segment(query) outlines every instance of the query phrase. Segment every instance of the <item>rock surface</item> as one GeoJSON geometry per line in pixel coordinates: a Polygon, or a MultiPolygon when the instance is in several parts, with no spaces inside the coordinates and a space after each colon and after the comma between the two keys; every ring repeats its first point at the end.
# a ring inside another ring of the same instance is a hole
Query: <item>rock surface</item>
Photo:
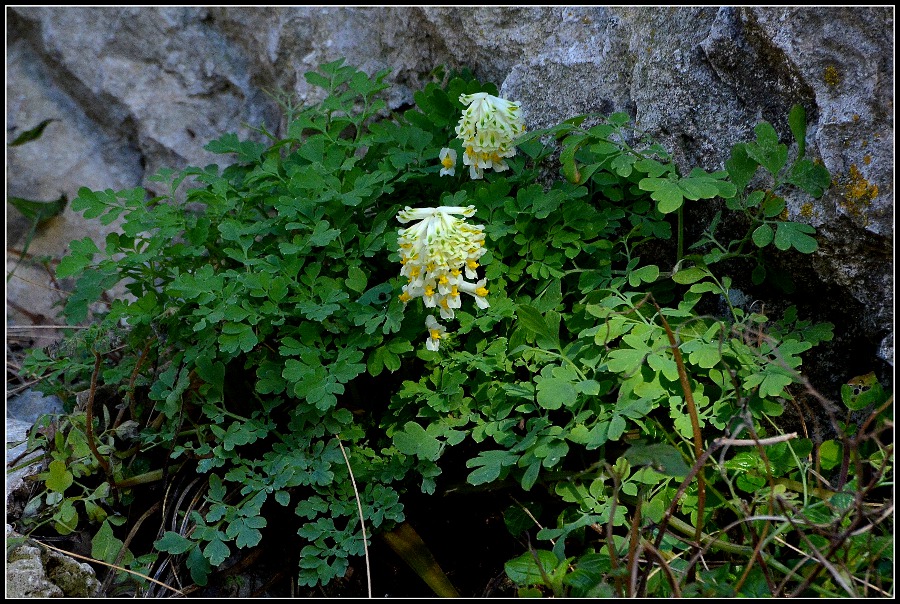
{"type": "MultiPolygon", "coordinates": [[[[9,549],[6,567],[6,594],[7,598],[93,597],[100,586],[93,569],[90,565],[55,551],[46,549],[26,541],[9,549]]],[[[22,539],[22,535],[16,533],[8,523],[6,529],[6,538],[8,543],[22,539]]]]}
{"type": "MultiPolygon", "coordinates": [[[[817,227],[820,250],[808,258],[792,258],[784,264],[810,292],[828,292],[827,306],[844,313],[835,318],[857,355],[893,363],[893,9],[889,7],[517,7],[195,8],[183,7],[115,8],[15,7],[8,9],[7,116],[10,138],[48,118],[56,118],[39,141],[9,149],[7,194],[35,199],[73,198],[81,185],[95,189],[152,186],[146,179],[160,168],[205,165],[215,158],[201,147],[227,130],[252,139],[251,125],[279,128],[280,111],[265,91],[292,90],[302,101],[316,99],[302,73],[340,57],[370,73],[391,67],[389,107],[404,107],[437,66],[470,67],[479,78],[497,83],[504,96],[520,101],[531,129],[546,126],[580,113],[625,111],[673,151],[680,166],[721,169],[733,143],[750,139],[759,120],[771,121],[784,139],[790,138],[785,116],[795,102],[805,105],[809,119],[808,154],[821,160],[835,179],[830,192],[812,204],[807,197],[788,198],[789,216],[817,227]]],[[[22,266],[9,284],[10,319],[20,323],[35,320],[16,309],[52,319],[59,296],[40,287],[56,288],[43,269],[22,266]]],[[[101,241],[107,229],[68,210],[43,226],[28,253],[59,258],[71,238],[87,235],[101,241]]],[[[7,211],[9,244],[21,250],[28,224],[13,208],[7,211]]]]}
{"type": "MultiPolygon", "coordinates": [[[[6,524],[7,553],[6,564],[6,598],[93,597],[100,586],[93,568],[88,564],[56,551],[44,548],[28,540],[14,530],[10,524],[6,524]]],[[[29,391],[18,397],[18,403],[8,407],[6,422],[7,462],[6,487],[6,507],[7,521],[20,518],[26,503],[33,494],[35,483],[26,480],[41,471],[43,454],[40,449],[25,455],[27,434],[37,417],[44,413],[62,413],[62,405],[56,397],[46,397],[34,391],[29,391]]]]}

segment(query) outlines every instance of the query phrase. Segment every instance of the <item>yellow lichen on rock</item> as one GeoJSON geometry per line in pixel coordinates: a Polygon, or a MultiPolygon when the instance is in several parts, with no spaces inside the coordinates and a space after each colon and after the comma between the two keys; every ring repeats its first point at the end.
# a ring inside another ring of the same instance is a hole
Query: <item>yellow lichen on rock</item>
{"type": "Polygon", "coordinates": [[[824,70],[823,77],[824,83],[831,87],[834,87],[840,84],[841,80],[841,76],[836,67],[832,65],[828,65],[824,70]]]}
{"type": "Polygon", "coordinates": [[[865,216],[864,211],[878,195],[878,186],[869,182],[863,175],[855,164],[851,164],[848,173],[840,181],[839,186],[844,198],[840,205],[854,218],[863,218],[865,223],[869,222],[865,216]]]}

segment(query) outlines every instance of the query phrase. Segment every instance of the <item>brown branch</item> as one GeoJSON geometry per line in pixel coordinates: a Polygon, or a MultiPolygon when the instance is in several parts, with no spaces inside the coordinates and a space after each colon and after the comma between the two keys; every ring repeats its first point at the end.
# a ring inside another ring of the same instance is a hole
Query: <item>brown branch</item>
{"type": "MultiPolygon", "coordinates": [[[[677,367],[682,388],[690,417],[693,434],[695,456],[699,459],[703,454],[703,440],[697,410],[679,346],[671,329],[661,309],[655,300],[651,300],[659,315],[671,346],[677,367]]],[[[699,543],[702,530],[705,501],[705,478],[701,470],[697,473],[698,493],[698,507],[695,540],[699,543]]]]}
{"type": "Polygon", "coordinates": [[[93,351],[95,358],[95,363],[91,378],[90,389],[88,399],[85,405],[87,442],[94,456],[102,467],[105,473],[112,483],[111,471],[109,463],[100,453],[94,440],[93,423],[93,405],[96,393],[97,385],[97,379],[99,374],[102,358],[98,352],[93,351]]]}

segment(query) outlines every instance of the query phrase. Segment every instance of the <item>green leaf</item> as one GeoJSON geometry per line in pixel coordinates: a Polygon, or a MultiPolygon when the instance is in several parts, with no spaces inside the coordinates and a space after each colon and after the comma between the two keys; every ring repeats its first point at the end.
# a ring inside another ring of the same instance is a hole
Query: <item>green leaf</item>
{"type": "Polygon", "coordinates": [[[367,284],[367,276],[365,272],[359,268],[354,266],[348,267],[348,275],[344,282],[350,290],[360,293],[364,292],[367,284]]]}
{"type": "Polygon", "coordinates": [[[207,544],[203,550],[203,554],[209,561],[212,566],[219,566],[227,559],[230,554],[230,548],[219,538],[215,538],[207,544]]]}
{"type": "Polygon", "coordinates": [[[37,139],[42,135],[46,126],[55,121],[60,121],[52,118],[42,121],[35,127],[24,132],[18,136],[11,142],[7,145],[12,146],[18,146],[37,139]]]}
{"type": "Polygon", "coordinates": [[[698,339],[686,342],[681,347],[682,351],[689,354],[689,362],[702,368],[706,369],[710,369],[716,366],[722,360],[719,342],[708,342],[698,339]]]}
{"type": "Polygon", "coordinates": [[[607,370],[617,373],[629,374],[639,369],[649,352],[648,348],[639,350],[627,348],[621,348],[610,352],[607,362],[607,370]]]}
{"type": "Polygon", "coordinates": [[[719,192],[719,188],[716,180],[706,176],[690,177],[682,178],[678,183],[683,193],[684,197],[691,200],[708,199],[718,196],[719,192]]]}
{"type": "Polygon", "coordinates": [[[532,463],[528,467],[522,476],[521,482],[522,488],[526,491],[530,491],[536,482],[541,468],[541,462],[539,458],[534,458],[532,463]]]}
{"type": "Polygon", "coordinates": [[[252,141],[240,141],[235,133],[228,133],[215,140],[209,142],[203,149],[217,154],[234,153],[238,155],[238,160],[243,163],[253,163],[258,161],[262,155],[268,148],[265,144],[252,141]]]}
{"type": "Polygon", "coordinates": [[[208,577],[211,571],[211,566],[209,562],[202,552],[200,547],[193,547],[188,555],[185,563],[189,570],[192,579],[198,586],[205,586],[208,581],[208,577]]]}
{"type": "Polygon", "coordinates": [[[815,234],[815,228],[806,224],[791,222],[778,222],[774,240],[776,247],[781,250],[786,250],[793,246],[798,251],[802,253],[813,253],[819,248],[816,240],[809,235],[815,234]]]}
{"type": "Polygon", "coordinates": [[[425,429],[415,422],[410,421],[406,423],[402,432],[398,432],[393,435],[393,441],[399,452],[409,455],[414,455],[424,460],[431,461],[435,461],[439,458],[442,446],[440,442],[434,437],[426,433],[425,429]]]}
{"type": "Polygon", "coordinates": [[[516,315],[520,323],[527,329],[538,335],[542,335],[554,339],[555,335],[551,330],[542,314],[535,308],[531,306],[520,304],[517,309],[516,315]]]}
{"type": "Polygon", "coordinates": [[[520,556],[509,561],[504,564],[504,570],[511,581],[520,586],[539,585],[545,584],[544,576],[550,577],[554,575],[554,571],[561,563],[555,554],[548,550],[537,550],[532,553],[531,551],[525,553],[520,556]]]}
{"type": "Polygon", "coordinates": [[[745,204],[747,208],[753,208],[761,204],[765,197],[765,192],[758,190],[752,192],[747,196],[745,204]]]}
{"type": "Polygon", "coordinates": [[[560,154],[560,160],[562,167],[563,174],[568,181],[574,184],[580,184],[582,177],[574,156],[588,138],[588,136],[583,134],[578,134],[569,136],[563,140],[563,149],[560,154]]]}
{"type": "Polygon", "coordinates": [[[634,163],[634,168],[648,175],[649,177],[656,178],[663,176],[666,172],[672,172],[673,169],[671,165],[664,165],[657,161],[649,158],[645,158],[639,160],[634,163]]]}
{"type": "Polygon", "coordinates": [[[610,166],[615,173],[624,178],[630,176],[633,170],[633,165],[636,161],[637,158],[628,154],[623,154],[614,158],[610,164],[610,166]]]}
{"type": "Polygon", "coordinates": [[[63,194],[57,200],[51,201],[34,201],[17,197],[7,196],[7,201],[23,214],[32,224],[41,224],[50,218],[61,214],[64,210],[68,201],[67,195],[63,194]]]}
{"type": "Polygon", "coordinates": [[[814,198],[820,198],[829,187],[831,183],[831,176],[827,169],[822,165],[806,159],[799,159],[792,167],[786,182],[794,185],[802,189],[814,198]]]}
{"type": "Polygon", "coordinates": [[[64,493],[67,488],[72,485],[74,478],[72,472],[68,470],[65,462],[58,459],[50,462],[48,470],[49,474],[45,481],[46,486],[51,490],[60,493],[64,493]]]}
{"type": "Polygon", "coordinates": [[[259,516],[251,516],[253,517],[238,518],[231,522],[226,532],[227,537],[235,539],[235,545],[239,548],[255,547],[261,541],[262,535],[258,529],[263,528],[267,525],[266,518],[259,516]]]}
{"type": "Polygon", "coordinates": [[[767,224],[762,224],[755,229],[752,234],[752,240],[756,246],[762,248],[770,244],[774,238],[774,230],[767,224]]]}
{"type": "Polygon", "coordinates": [[[64,278],[72,276],[81,272],[92,263],[94,254],[101,253],[95,242],[89,237],[84,237],[83,239],[71,241],[69,245],[72,254],[63,257],[57,268],[57,277],[64,278]]]}
{"type": "Polygon", "coordinates": [[[683,205],[684,199],[684,192],[677,181],[666,178],[645,178],[638,182],[638,187],[642,190],[651,191],[651,198],[659,202],[657,208],[661,213],[665,214],[673,212],[677,210],[683,205]]]}
{"type": "Polygon", "coordinates": [[[91,540],[91,556],[97,559],[111,564],[115,562],[121,549],[124,545],[122,541],[116,538],[113,533],[111,525],[108,521],[104,521],[100,528],[91,540]]]}
{"type": "Polygon", "coordinates": [[[887,400],[886,394],[884,389],[878,381],[873,371],[870,373],[852,378],[848,383],[841,386],[841,395],[843,403],[851,410],[856,411],[864,409],[874,404],[880,404],[887,400]]]}
{"type": "Polygon", "coordinates": [[[160,551],[172,554],[181,554],[186,552],[194,546],[194,542],[172,531],[166,531],[162,537],[154,543],[154,547],[160,551]]]}
{"type": "Polygon", "coordinates": [[[826,440],[819,446],[819,458],[822,469],[828,471],[833,469],[841,464],[843,459],[843,449],[841,443],[834,440],[826,440]]]}
{"type": "Polygon", "coordinates": [[[648,465],[668,476],[683,478],[690,470],[681,453],[671,445],[663,443],[641,444],[631,446],[623,455],[632,466],[648,465]]]}
{"type": "Polygon", "coordinates": [[[610,421],[607,434],[608,439],[614,441],[619,440],[619,439],[625,431],[627,425],[625,420],[620,414],[614,414],[610,421]]]}
{"type": "Polygon", "coordinates": [[[672,276],[673,281],[680,284],[690,284],[710,275],[709,270],[703,267],[694,266],[679,270],[672,276]]]}
{"type": "Polygon", "coordinates": [[[519,455],[503,450],[494,450],[490,451],[483,451],[477,457],[466,462],[467,467],[475,467],[477,469],[470,473],[467,479],[468,483],[475,486],[491,482],[499,478],[504,468],[515,464],[518,461],[519,455]]]}
{"type": "Polygon", "coordinates": [[[747,186],[759,167],[759,163],[752,158],[747,151],[747,145],[744,143],[739,143],[732,147],[730,159],[726,161],[725,166],[731,179],[738,191],[743,191],[747,186]]]}
{"type": "Polygon", "coordinates": [[[73,500],[66,498],[62,503],[56,512],[53,516],[56,531],[61,535],[67,535],[76,530],[79,520],[79,515],[73,504],[73,500]]]}
{"type": "Polygon", "coordinates": [[[633,287],[639,286],[642,282],[647,283],[653,283],[658,277],[660,272],[658,266],[654,265],[647,265],[629,273],[628,278],[629,285],[633,287]]]}
{"type": "Polygon", "coordinates": [[[773,175],[777,175],[786,163],[788,150],[786,145],[779,143],[777,133],[772,125],[767,122],[761,122],[755,128],[757,138],[756,143],[747,143],[745,148],[748,155],[761,165],[773,175]]]}
{"type": "Polygon", "coordinates": [[[304,72],[304,77],[309,84],[327,90],[331,90],[332,88],[331,80],[323,75],[313,71],[304,72]]]}
{"type": "Polygon", "coordinates": [[[766,372],[759,389],[759,395],[764,398],[774,398],[784,396],[784,388],[794,382],[792,376],[777,367],[769,367],[766,372]]]}
{"type": "Polygon", "coordinates": [[[765,217],[772,218],[780,215],[784,210],[786,206],[786,203],[784,199],[778,196],[771,196],[763,202],[762,209],[765,217]]]}
{"type": "Polygon", "coordinates": [[[329,228],[329,223],[324,220],[320,220],[316,225],[313,232],[309,237],[309,241],[311,245],[318,247],[326,246],[340,236],[341,231],[329,228]]]}
{"type": "Polygon", "coordinates": [[[577,392],[574,385],[569,381],[558,378],[553,377],[541,379],[537,384],[537,401],[540,406],[549,410],[555,410],[564,406],[567,407],[574,405],[577,400],[577,392]]]}
{"type": "Polygon", "coordinates": [[[805,154],[806,122],[806,111],[802,105],[796,104],[789,111],[788,122],[789,126],[794,137],[798,144],[798,158],[802,158],[805,154]]]}
{"type": "Polygon", "coordinates": [[[233,354],[240,350],[246,353],[251,351],[257,345],[259,341],[252,326],[247,324],[241,323],[226,322],[222,327],[222,332],[219,338],[221,349],[225,353],[233,354]]]}

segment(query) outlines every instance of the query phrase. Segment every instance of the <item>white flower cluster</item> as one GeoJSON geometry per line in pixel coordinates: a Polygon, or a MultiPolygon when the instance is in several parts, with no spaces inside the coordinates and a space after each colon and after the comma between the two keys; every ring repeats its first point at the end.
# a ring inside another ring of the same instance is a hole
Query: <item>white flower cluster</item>
{"type": "MultiPolygon", "coordinates": [[[[472,295],[478,308],[488,308],[486,279],[477,280],[478,259],[485,253],[483,225],[468,225],[464,218],[474,216],[475,207],[445,207],[412,209],[408,207],[398,213],[397,220],[403,224],[416,220],[411,226],[399,230],[399,245],[402,265],[401,274],[409,279],[399,298],[405,303],[420,296],[427,308],[438,308],[441,319],[451,319],[455,317],[454,309],[461,308],[461,293],[472,295]]],[[[429,334],[426,346],[429,350],[437,350],[446,329],[431,315],[427,315],[426,324],[429,334]]]]}
{"type": "Polygon", "coordinates": [[[477,93],[468,95],[460,95],[459,101],[468,106],[455,129],[458,138],[462,140],[464,150],[463,163],[469,166],[471,179],[483,179],[483,170],[491,168],[498,172],[509,169],[503,158],[515,156],[516,149],[513,143],[514,139],[525,132],[519,104],[485,93],[477,93]]]}

